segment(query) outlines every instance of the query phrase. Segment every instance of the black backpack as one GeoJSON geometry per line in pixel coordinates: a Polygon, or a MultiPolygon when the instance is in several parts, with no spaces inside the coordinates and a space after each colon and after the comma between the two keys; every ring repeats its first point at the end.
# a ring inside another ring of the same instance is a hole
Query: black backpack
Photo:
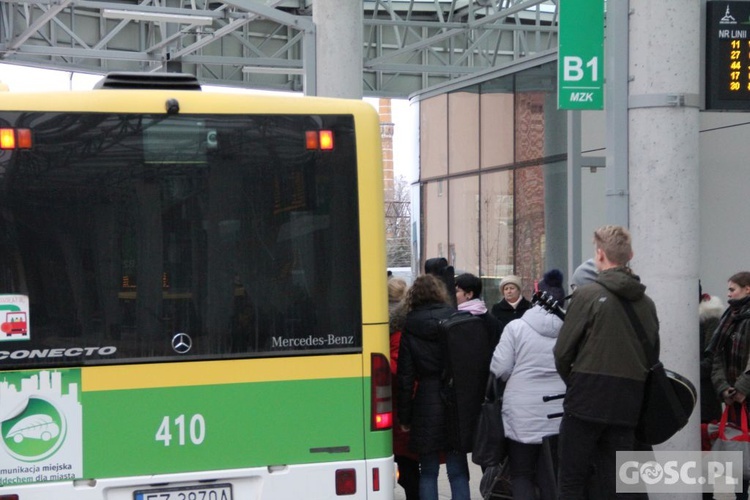
{"type": "Polygon", "coordinates": [[[472,452],[474,432],[480,408],[484,398],[486,383],[489,373],[489,367],[494,348],[485,322],[481,317],[465,312],[458,312],[439,322],[439,335],[444,367],[441,377],[441,386],[443,398],[447,409],[447,432],[448,444],[452,450],[463,452],[472,452]]]}

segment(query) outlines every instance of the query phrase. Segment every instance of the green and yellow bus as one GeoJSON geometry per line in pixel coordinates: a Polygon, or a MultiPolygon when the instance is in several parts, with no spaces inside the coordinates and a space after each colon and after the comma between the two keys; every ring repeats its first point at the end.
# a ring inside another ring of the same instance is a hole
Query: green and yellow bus
{"type": "Polygon", "coordinates": [[[109,74],[93,90],[43,93],[0,92],[0,500],[187,500],[392,499],[394,489],[383,195],[379,123],[376,111],[363,101],[208,92],[187,75],[109,74]]]}

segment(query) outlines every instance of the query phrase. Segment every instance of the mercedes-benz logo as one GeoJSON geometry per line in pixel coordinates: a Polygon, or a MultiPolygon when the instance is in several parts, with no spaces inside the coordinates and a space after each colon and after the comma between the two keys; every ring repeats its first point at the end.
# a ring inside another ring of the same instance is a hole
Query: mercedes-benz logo
{"type": "Polygon", "coordinates": [[[192,340],[190,336],[185,333],[177,333],[172,339],[172,346],[175,352],[181,354],[185,354],[191,349],[192,345],[192,340]]]}

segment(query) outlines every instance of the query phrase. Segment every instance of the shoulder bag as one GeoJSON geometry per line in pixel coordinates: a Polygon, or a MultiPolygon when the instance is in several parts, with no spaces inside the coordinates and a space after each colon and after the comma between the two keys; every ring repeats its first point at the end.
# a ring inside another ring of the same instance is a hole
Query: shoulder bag
{"type": "Polygon", "coordinates": [[[667,370],[658,359],[654,348],[649,341],[643,327],[630,302],[620,299],[636,333],[644,349],[650,367],[645,384],[643,400],[638,423],[635,430],[636,439],[642,443],[650,445],[663,443],[670,438],[685,426],[695,406],[697,395],[695,388],[689,380],[674,372],[667,370]]]}
{"type": "Polygon", "coordinates": [[[500,464],[505,458],[507,454],[506,440],[501,412],[502,406],[502,397],[497,394],[496,385],[497,381],[494,374],[490,373],[487,382],[484,401],[481,407],[475,431],[474,442],[472,453],[472,462],[483,467],[488,467],[500,464]]]}

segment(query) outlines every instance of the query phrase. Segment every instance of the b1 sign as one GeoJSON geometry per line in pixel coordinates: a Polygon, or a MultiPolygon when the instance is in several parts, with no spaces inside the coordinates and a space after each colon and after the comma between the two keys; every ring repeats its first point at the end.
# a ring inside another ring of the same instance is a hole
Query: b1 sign
{"type": "Polygon", "coordinates": [[[559,3],[558,64],[558,108],[576,110],[603,110],[604,74],[604,0],[564,0],[559,3]]]}

